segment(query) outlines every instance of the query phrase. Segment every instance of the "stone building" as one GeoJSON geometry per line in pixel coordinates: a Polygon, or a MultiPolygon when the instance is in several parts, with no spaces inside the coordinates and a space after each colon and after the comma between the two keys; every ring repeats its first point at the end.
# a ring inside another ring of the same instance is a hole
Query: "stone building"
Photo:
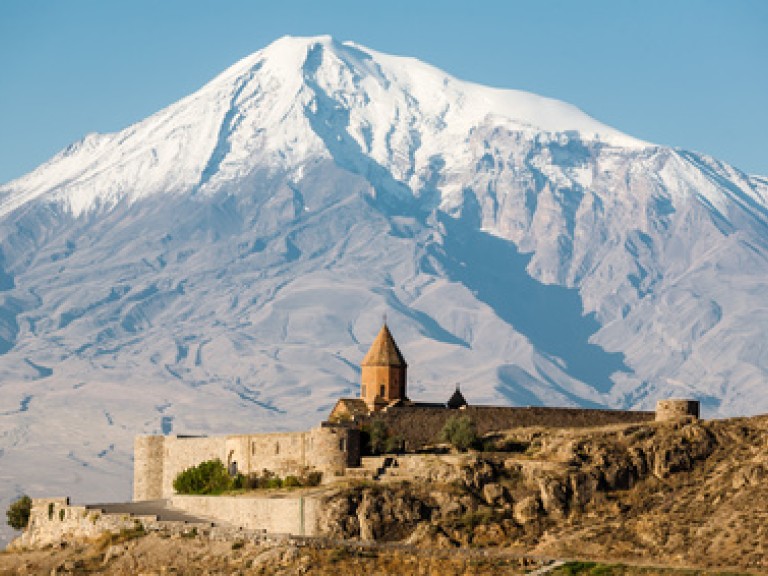
{"type": "Polygon", "coordinates": [[[428,403],[411,401],[407,395],[407,363],[385,322],[361,363],[361,386],[359,398],[340,398],[329,414],[329,422],[362,422],[376,414],[384,414],[394,409],[406,407],[417,407],[443,410],[447,408],[456,409],[466,406],[466,402],[458,387],[447,403],[428,403]]]}

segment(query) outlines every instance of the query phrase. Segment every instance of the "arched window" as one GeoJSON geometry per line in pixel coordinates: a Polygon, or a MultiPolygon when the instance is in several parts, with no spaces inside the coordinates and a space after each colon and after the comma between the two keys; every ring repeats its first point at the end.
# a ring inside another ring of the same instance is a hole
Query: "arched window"
{"type": "Polygon", "coordinates": [[[275,454],[278,455],[279,455],[280,451],[280,447],[279,442],[276,442],[275,445],[275,454]]]}

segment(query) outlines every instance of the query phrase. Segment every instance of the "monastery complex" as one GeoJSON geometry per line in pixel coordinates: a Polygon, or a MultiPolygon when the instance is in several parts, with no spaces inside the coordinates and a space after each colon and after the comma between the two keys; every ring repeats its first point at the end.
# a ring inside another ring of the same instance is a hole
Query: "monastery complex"
{"type": "Polygon", "coordinates": [[[231,474],[251,474],[268,470],[280,476],[299,475],[314,471],[321,473],[325,484],[347,476],[360,466],[364,450],[363,429],[380,419],[390,436],[398,440],[401,452],[415,452],[436,441],[446,421],[457,414],[468,415],[476,425],[478,434],[524,426],[559,427],[585,427],[666,419],[689,415],[698,417],[698,402],[685,400],[662,400],[654,412],[532,407],[474,406],[468,404],[458,388],[445,403],[423,403],[411,400],[407,394],[407,363],[385,323],[362,361],[360,397],[339,399],[326,420],[310,430],[301,432],[217,436],[211,437],[175,436],[140,436],[135,439],[133,501],[168,499],[174,495],[173,481],[179,473],[206,460],[219,459],[226,464],[231,474]]]}

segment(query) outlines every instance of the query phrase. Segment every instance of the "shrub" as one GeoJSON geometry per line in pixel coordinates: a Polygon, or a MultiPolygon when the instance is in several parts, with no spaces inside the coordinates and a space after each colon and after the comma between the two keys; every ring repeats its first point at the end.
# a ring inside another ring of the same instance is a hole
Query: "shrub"
{"type": "Polygon", "coordinates": [[[11,503],[6,513],[7,517],[7,524],[17,530],[22,530],[28,526],[31,511],[32,501],[30,497],[26,495],[23,495],[19,498],[11,503]]]}
{"type": "Polygon", "coordinates": [[[233,481],[224,465],[220,459],[216,459],[203,462],[197,466],[189,468],[178,474],[173,483],[173,487],[176,492],[180,494],[217,494],[226,491],[232,487],[233,481]]]}
{"type": "Polygon", "coordinates": [[[303,486],[312,487],[320,485],[322,478],[322,473],[318,471],[313,471],[304,475],[301,480],[303,486]]]}
{"type": "Polygon", "coordinates": [[[391,436],[386,439],[385,444],[385,451],[388,453],[397,453],[402,451],[404,443],[401,437],[397,436],[391,436]]]}
{"type": "Polygon", "coordinates": [[[260,474],[253,473],[248,476],[247,489],[262,489],[278,487],[280,486],[275,486],[277,477],[275,473],[264,468],[260,474]]]}
{"type": "Polygon", "coordinates": [[[235,490],[239,490],[247,488],[247,482],[248,480],[246,476],[240,473],[238,473],[232,480],[232,488],[235,490]]]}
{"type": "Polygon", "coordinates": [[[474,423],[469,416],[455,416],[448,419],[441,430],[439,440],[443,442],[448,442],[460,451],[465,451],[474,445],[478,439],[476,428],[474,423]]]}
{"type": "Polygon", "coordinates": [[[283,487],[283,482],[281,478],[275,476],[268,479],[264,487],[268,489],[274,489],[283,487]]]}
{"type": "Polygon", "coordinates": [[[302,485],[298,477],[290,475],[285,477],[282,483],[282,486],[288,488],[299,487],[302,485]]]}
{"type": "Polygon", "coordinates": [[[368,430],[369,438],[369,449],[372,454],[378,454],[383,452],[386,448],[386,443],[389,435],[385,423],[381,420],[376,419],[372,422],[368,430]]]}

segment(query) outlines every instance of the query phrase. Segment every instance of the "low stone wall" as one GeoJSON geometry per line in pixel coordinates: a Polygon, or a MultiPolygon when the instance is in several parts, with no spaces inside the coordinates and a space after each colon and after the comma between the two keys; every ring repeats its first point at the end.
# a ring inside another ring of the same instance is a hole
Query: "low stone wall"
{"type": "Polygon", "coordinates": [[[9,545],[9,549],[36,548],[66,542],[75,542],[99,537],[103,533],[119,533],[124,530],[134,530],[140,526],[146,531],[167,530],[181,532],[190,530],[195,527],[210,528],[210,523],[198,524],[179,522],[161,522],[154,516],[139,516],[123,513],[106,514],[99,510],[79,505],[70,505],[67,497],[33,499],[29,524],[22,534],[9,545]]]}
{"type": "Polygon", "coordinates": [[[275,534],[288,534],[302,536],[314,536],[320,534],[319,520],[321,509],[319,498],[309,495],[300,495],[291,494],[287,495],[253,496],[249,495],[237,496],[199,496],[175,495],[169,501],[173,508],[209,518],[213,521],[253,530],[260,530],[275,534]]]}
{"type": "Polygon", "coordinates": [[[490,432],[522,427],[571,428],[580,428],[619,424],[639,423],[653,421],[655,417],[655,412],[606,410],[573,408],[468,406],[458,410],[417,407],[396,407],[372,416],[372,419],[380,419],[384,421],[390,434],[401,437],[406,443],[405,450],[413,450],[436,442],[441,430],[448,419],[459,416],[468,416],[473,420],[480,435],[490,432]]]}
{"type": "Polygon", "coordinates": [[[209,522],[159,521],[155,516],[145,516],[126,513],[105,513],[100,510],[77,505],[70,505],[67,497],[55,498],[33,499],[29,525],[20,536],[9,544],[8,550],[36,549],[51,545],[81,542],[97,538],[106,533],[118,534],[123,531],[142,528],[147,532],[159,532],[171,535],[194,534],[220,540],[244,539],[263,542],[292,540],[301,543],[301,536],[317,536],[320,501],[316,498],[287,498],[283,499],[223,497],[204,497],[178,496],[176,505],[187,506],[189,511],[202,516],[205,512],[220,524],[209,522]],[[238,525],[226,525],[227,521],[238,525]],[[242,526],[237,519],[243,519],[242,526]]]}

